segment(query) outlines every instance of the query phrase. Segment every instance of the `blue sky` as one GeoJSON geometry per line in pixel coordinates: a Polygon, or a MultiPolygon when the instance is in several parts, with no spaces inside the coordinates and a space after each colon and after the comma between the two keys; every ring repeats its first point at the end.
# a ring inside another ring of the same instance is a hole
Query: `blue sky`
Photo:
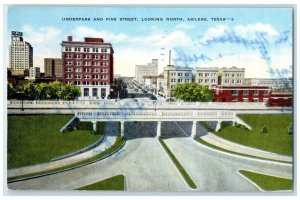
{"type": "MultiPolygon", "coordinates": [[[[25,40],[31,43],[34,48],[34,66],[43,66],[43,57],[60,57],[61,53],[60,42],[72,34],[75,40],[81,40],[85,37],[102,37],[107,42],[112,43],[115,53],[115,72],[123,75],[134,76],[134,70],[135,64],[147,64],[153,58],[159,58],[159,71],[162,71],[168,60],[168,50],[172,49],[172,63],[179,66],[200,67],[227,67],[234,66],[246,68],[246,77],[292,77],[292,8],[185,8],[115,7],[31,7],[13,6],[8,9],[8,24],[7,30],[9,34],[11,30],[23,31],[25,40]],[[92,21],[63,21],[62,18],[77,17],[90,18],[92,21]],[[119,21],[119,17],[136,17],[138,21],[129,22],[119,21]],[[141,18],[163,18],[163,21],[145,22],[141,18]],[[208,21],[192,22],[187,20],[187,18],[206,18],[208,21]],[[183,18],[184,21],[166,21],[166,18],[183,18]],[[117,22],[106,21],[106,18],[114,18],[118,18],[117,22]],[[213,21],[212,18],[228,18],[224,21],[213,21]],[[105,19],[102,21],[93,21],[93,17],[105,19]]],[[[8,33],[7,38],[11,38],[8,33]]]]}

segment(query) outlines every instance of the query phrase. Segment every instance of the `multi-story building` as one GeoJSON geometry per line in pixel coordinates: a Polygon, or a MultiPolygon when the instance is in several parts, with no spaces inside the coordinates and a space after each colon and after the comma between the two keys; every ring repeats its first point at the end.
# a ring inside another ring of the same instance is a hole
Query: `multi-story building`
{"type": "Polygon", "coordinates": [[[217,102],[263,102],[268,103],[269,99],[272,95],[272,91],[270,87],[264,86],[229,86],[214,85],[212,88],[215,97],[214,101],[217,102]]]}
{"type": "Polygon", "coordinates": [[[172,96],[171,91],[171,90],[175,88],[177,84],[187,83],[191,83],[192,81],[192,68],[186,67],[176,67],[173,65],[168,65],[168,66],[164,68],[164,73],[163,71],[164,78],[166,81],[166,88],[164,88],[164,95],[167,96],[172,96]]]}
{"type": "Polygon", "coordinates": [[[246,78],[244,79],[244,83],[245,85],[258,86],[268,86],[274,88],[292,88],[293,86],[293,82],[292,78],[246,78]]]}
{"type": "Polygon", "coordinates": [[[84,42],[78,41],[73,41],[72,36],[68,36],[68,41],[62,41],[62,51],[63,73],[63,83],[65,84],[72,83],[80,87],[82,94],[81,99],[101,99],[107,98],[110,93],[110,86],[113,81],[113,54],[114,52],[111,43],[104,43],[104,40],[101,38],[84,38],[84,42]]]}
{"type": "Polygon", "coordinates": [[[44,69],[45,77],[54,78],[62,78],[63,73],[62,64],[62,59],[56,58],[44,58],[44,69]]]}
{"type": "Polygon", "coordinates": [[[245,68],[241,68],[233,67],[228,68],[222,67],[224,68],[210,67],[203,67],[201,68],[196,68],[196,71],[195,82],[201,85],[209,86],[210,87],[213,85],[234,86],[236,86],[243,85],[244,81],[245,68]]]}
{"type": "Polygon", "coordinates": [[[11,36],[11,43],[9,51],[9,55],[10,61],[9,67],[11,70],[13,74],[23,74],[24,76],[24,70],[30,70],[28,69],[33,67],[33,48],[30,43],[27,42],[23,40],[23,33],[21,32],[12,31],[11,36]]]}
{"type": "Polygon", "coordinates": [[[40,67],[31,67],[33,68],[29,68],[29,74],[28,78],[31,79],[39,78],[40,76],[40,67]]]}
{"type": "Polygon", "coordinates": [[[144,83],[144,76],[148,76],[146,77],[153,76],[157,76],[158,72],[158,59],[152,59],[152,62],[147,64],[148,65],[136,65],[135,68],[135,76],[137,82],[145,84],[144,83]]]}

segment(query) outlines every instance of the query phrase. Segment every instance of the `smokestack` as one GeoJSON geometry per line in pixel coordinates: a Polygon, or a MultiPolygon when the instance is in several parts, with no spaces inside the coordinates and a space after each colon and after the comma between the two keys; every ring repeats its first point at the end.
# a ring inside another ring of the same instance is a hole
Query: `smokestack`
{"type": "Polygon", "coordinates": [[[72,42],[72,36],[68,36],[67,39],[69,42],[72,42]]]}
{"type": "Polygon", "coordinates": [[[171,65],[171,50],[169,50],[169,65],[171,65]]]}

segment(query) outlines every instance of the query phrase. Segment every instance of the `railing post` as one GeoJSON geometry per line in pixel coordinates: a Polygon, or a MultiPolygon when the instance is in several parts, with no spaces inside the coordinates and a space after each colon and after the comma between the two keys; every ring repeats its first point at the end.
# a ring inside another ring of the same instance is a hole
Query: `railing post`
{"type": "Polygon", "coordinates": [[[191,136],[192,138],[196,138],[196,129],[197,121],[193,121],[192,127],[192,131],[191,136]]]}
{"type": "Polygon", "coordinates": [[[121,137],[124,137],[124,121],[119,122],[121,123],[121,137]]]}
{"type": "Polygon", "coordinates": [[[157,133],[156,137],[159,138],[161,135],[161,121],[158,121],[157,124],[157,133]]]}

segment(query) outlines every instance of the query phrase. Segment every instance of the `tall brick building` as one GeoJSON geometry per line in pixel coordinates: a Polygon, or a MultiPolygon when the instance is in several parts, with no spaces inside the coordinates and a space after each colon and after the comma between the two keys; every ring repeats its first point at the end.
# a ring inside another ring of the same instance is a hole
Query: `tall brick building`
{"type": "Polygon", "coordinates": [[[62,66],[62,59],[54,58],[44,58],[44,69],[45,77],[58,78],[62,78],[62,71],[63,73],[62,66]]]}
{"type": "Polygon", "coordinates": [[[113,81],[113,54],[114,52],[111,43],[104,43],[104,40],[101,38],[84,38],[84,42],[78,41],[73,41],[72,36],[68,36],[68,40],[61,43],[62,49],[63,77],[63,84],[72,83],[80,87],[82,94],[81,99],[103,99],[107,97],[110,93],[110,86],[113,81]]]}

